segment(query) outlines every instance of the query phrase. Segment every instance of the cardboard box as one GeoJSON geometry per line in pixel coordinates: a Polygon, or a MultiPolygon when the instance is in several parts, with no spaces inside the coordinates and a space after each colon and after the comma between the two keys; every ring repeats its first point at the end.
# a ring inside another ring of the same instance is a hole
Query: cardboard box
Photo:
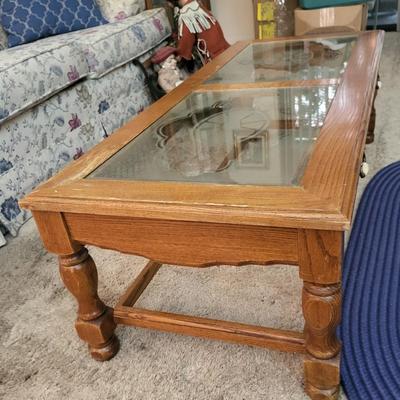
{"type": "Polygon", "coordinates": [[[295,9],[295,36],[310,35],[324,33],[334,33],[358,31],[365,30],[367,22],[368,12],[368,8],[366,4],[359,4],[359,5],[339,7],[331,7],[311,10],[295,9]]]}

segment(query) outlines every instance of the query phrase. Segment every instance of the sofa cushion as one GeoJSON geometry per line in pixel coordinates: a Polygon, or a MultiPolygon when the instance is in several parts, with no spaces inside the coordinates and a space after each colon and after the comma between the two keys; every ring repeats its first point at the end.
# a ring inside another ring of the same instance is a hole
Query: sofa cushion
{"type": "Polygon", "coordinates": [[[95,0],[1,0],[1,23],[3,27],[8,34],[8,41],[9,47],[11,47],[34,41],[38,39],[50,36],[93,27],[107,22],[103,17],[95,0]]]}
{"type": "Polygon", "coordinates": [[[0,51],[3,50],[8,47],[8,39],[6,34],[3,28],[0,25],[0,51]]]}
{"type": "Polygon", "coordinates": [[[145,0],[97,0],[103,15],[109,22],[114,22],[119,21],[138,14],[146,9],[145,0]]]}
{"type": "Polygon", "coordinates": [[[70,39],[70,34],[48,38],[34,43],[7,49],[0,52],[0,123],[11,118],[54,94],[87,75],[89,71],[85,57],[80,48],[70,39]]]}
{"type": "Polygon", "coordinates": [[[171,35],[171,27],[164,8],[148,10],[119,22],[106,25],[83,32],[77,39],[76,43],[80,45],[86,56],[90,72],[89,78],[98,78],[118,67],[130,61],[139,57],[155,47],[171,35]]]}

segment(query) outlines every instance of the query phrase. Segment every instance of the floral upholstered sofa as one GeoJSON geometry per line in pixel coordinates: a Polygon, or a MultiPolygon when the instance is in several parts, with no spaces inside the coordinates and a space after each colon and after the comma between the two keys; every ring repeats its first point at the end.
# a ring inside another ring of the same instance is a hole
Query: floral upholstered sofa
{"type": "MultiPolygon", "coordinates": [[[[0,54],[0,230],[16,235],[20,227],[31,215],[18,207],[18,200],[55,173],[68,162],[79,157],[91,147],[109,135],[151,103],[151,97],[140,69],[131,62],[135,59],[145,60],[171,35],[171,28],[164,9],[151,9],[113,23],[42,39],[31,43],[9,48],[4,45],[4,31],[0,54]]],[[[0,245],[5,243],[4,236],[0,233],[0,245]]]]}

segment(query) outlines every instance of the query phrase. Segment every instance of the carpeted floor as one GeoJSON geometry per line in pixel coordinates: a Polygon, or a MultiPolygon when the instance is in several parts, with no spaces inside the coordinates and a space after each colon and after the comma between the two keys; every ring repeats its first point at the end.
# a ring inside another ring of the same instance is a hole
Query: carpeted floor
{"type": "MultiPolygon", "coordinates": [[[[300,356],[139,329],[118,328],[117,333],[121,340],[122,347],[118,356],[108,363],[97,363],[88,356],[85,345],[76,337],[73,326],[76,306],[73,299],[60,283],[56,259],[43,249],[32,220],[24,226],[19,237],[11,240],[0,252],[0,398],[6,400],[51,399],[202,400],[294,400],[307,399],[302,389],[302,361],[300,356]]],[[[301,285],[296,268],[283,266],[265,267],[215,268],[204,270],[183,269],[175,267],[163,268],[140,300],[140,305],[155,309],[192,313],[203,316],[227,319],[282,328],[301,330],[303,323],[300,304],[301,285]]],[[[376,103],[378,114],[375,144],[368,147],[368,157],[372,170],[369,178],[382,167],[400,158],[400,114],[398,110],[400,90],[399,68],[400,60],[400,34],[387,34],[381,70],[383,85],[376,103]]],[[[91,253],[98,265],[101,298],[111,305],[145,263],[143,259],[92,248],[91,253]]],[[[369,179],[360,182],[360,194],[369,179]]]]}

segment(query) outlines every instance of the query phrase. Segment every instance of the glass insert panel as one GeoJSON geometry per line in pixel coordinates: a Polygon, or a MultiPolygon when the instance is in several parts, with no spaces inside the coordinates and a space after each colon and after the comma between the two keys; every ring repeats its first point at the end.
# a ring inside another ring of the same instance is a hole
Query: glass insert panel
{"type": "Polygon", "coordinates": [[[250,83],[291,80],[305,80],[339,78],[345,69],[353,47],[357,39],[356,35],[344,38],[324,39],[316,39],[303,41],[255,43],[247,47],[204,83],[250,83]]]}
{"type": "Polygon", "coordinates": [[[196,92],[190,95],[137,137],[91,174],[89,178],[128,180],[161,181],[200,182],[224,184],[275,185],[299,185],[309,156],[320,130],[336,90],[335,86],[307,88],[237,90],[221,92],[196,92]]]}

